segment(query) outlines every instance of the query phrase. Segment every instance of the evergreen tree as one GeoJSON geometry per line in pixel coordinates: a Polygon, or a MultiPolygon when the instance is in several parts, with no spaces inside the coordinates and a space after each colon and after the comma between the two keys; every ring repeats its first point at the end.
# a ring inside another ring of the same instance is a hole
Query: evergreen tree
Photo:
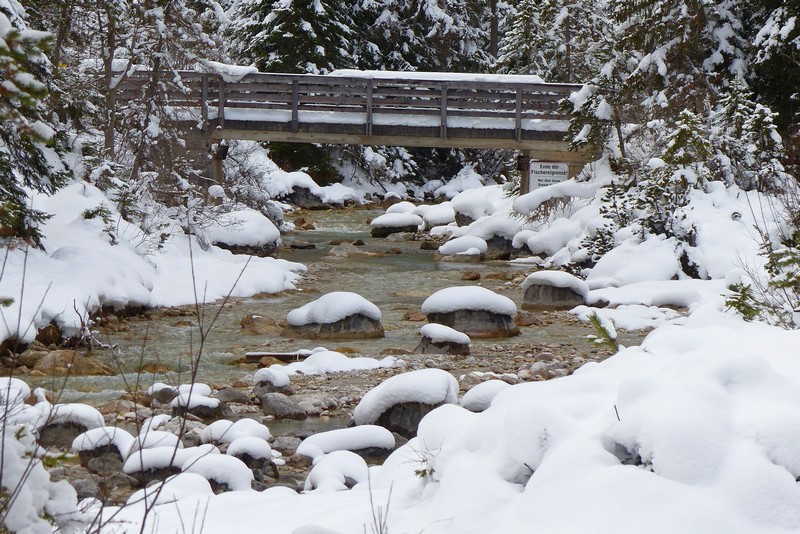
{"type": "Polygon", "coordinates": [[[512,20],[511,30],[503,38],[500,58],[497,66],[500,71],[521,74],[537,74],[548,82],[585,83],[596,73],[601,55],[605,18],[596,1],[546,0],[522,0],[512,20]]]}
{"type": "Polygon", "coordinates": [[[64,150],[64,133],[58,131],[59,125],[51,121],[43,104],[48,92],[46,83],[49,73],[45,51],[52,38],[49,34],[27,29],[20,12],[3,9],[0,13],[0,117],[0,197],[0,229],[3,237],[23,238],[39,246],[41,237],[36,226],[48,216],[31,206],[26,188],[49,193],[54,192],[69,173],[59,159],[64,150]]]}
{"type": "Polygon", "coordinates": [[[511,19],[510,28],[500,41],[499,55],[495,67],[498,72],[506,74],[536,74],[542,70],[541,58],[533,43],[532,37],[540,26],[537,0],[521,0],[511,19]]]}
{"type": "Polygon", "coordinates": [[[356,63],[352,56],[351,30],[344,9],[347,4],[339,0],[245,0],[238,8],[234,18],[240,20],[231,30],[239,45],[238,53],[241,60],[255,64],[260,71],[271,72],[325,74],[337,69],[353,67],[356,63]]]}

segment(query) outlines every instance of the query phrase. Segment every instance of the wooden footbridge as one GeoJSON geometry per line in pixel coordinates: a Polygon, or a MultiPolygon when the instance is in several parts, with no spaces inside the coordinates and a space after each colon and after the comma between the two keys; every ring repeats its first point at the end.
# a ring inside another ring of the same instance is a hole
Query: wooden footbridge
{"type": "MultiPolygon", "coordinates": [[[[569,164],[570,174],[576,173],[592,157],[585,153],[569,151],[565,136],[569,119],[560,110],[560,102],[583,86],[577,85],[540,83],[532,76],[340,71],[330,75],[312,75],[252,73],[233,79],[219,74],[180,72],[181,82],[185,89],[180,95],[170,95],[169,104],[195,109],[204,134],[214,140],[248,140],[282,142],[401,146],[412,147],[510,149],[521,151],[523,163],[528,159],[569,164]]],[[[121,96],[131,98],[140,93],[152,73],[137,72],[124,79],[121,96]]]]}

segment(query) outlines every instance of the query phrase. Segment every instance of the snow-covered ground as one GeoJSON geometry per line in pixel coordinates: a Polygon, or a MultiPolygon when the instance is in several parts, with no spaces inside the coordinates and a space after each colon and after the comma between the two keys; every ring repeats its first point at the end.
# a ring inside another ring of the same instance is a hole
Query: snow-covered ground
{"type": "MultiPolygon", "coordinates": [[[[577,288],[588,304],[573,311],[584,320],[598,311],[592,304],[609,304],[599,315],[608,328],[654,328],[639,347],[628,347],[603,362],[587,364],[571,376],[510,386],[500,381],[487,382],[456,405],[449,381],[438,375],[415,380],[413,372],[388,380],[365,397],[355,418],[368,424],[377,408],[396,398],[434,397],[446,403],[422,419],[417,437],[395,451],[382,466],[370,467],[368,484],[361,479],[363,467],[346,454],[316,456],[321,465],[307,483],[308,493],[299,495],[280,488],[216,496],[190,495],[170,506],[160,506],[147,524],[175,530],[193,510],[206,509],[205,528],[210,531],[255,530],[268,524],[271,532],[358,533],[372,530],[373,512],[383,508],[391,532],[461,533],[512,532],[795,532],[800,530],[800,393],[800,332],[745,321],[723,305],[730,281],[738,281],[743,263],[759,265],[753,225],[761,215],[752,193],[712,186],[705,193],[695,192],[688,213],[698,232],[691,248],[656,236],[640,241],[624,230],[614,235],[616,247],[579,279],[563,274],[537,275],[557,285],[577,288]],[[684,251],[702,279],[687,277],[677,256],[684,251]],[[345,490],[345,472],[356,486],[345,490]]],[[[476,220],[470,226],[455,226],[449,213],[436,217],[443,222],[432,234],[485,239],[498,234],[545,255],[519,262],[552,269],[587,258],[586,242],[603,224],[598,208],[603,179],[591,185],[565,182],[514,200],[497,185],[458,193],[443,210],[454,209],[476,220]],[[530,210],[565,193],[572,199],[540,221],[512,219],[512,205],[530,210]]],[[[445,301],[468,299],[470,290],[454,289],[445,301]]],[[[135,524],[141,517],[134,508],[121,513],[135,524]]],[[[453,253],[461,252],[460,241],[452,243],[453,253]]],[[[394,213],[410,213],[405,204],[394,213]]],[[[425,218],[426,208],[412,210],[425,218]]]]}
{"type": "MultiPolygon", "coordinates": [[[[166,483],[168,498],[147,517],[144,530],[181,531],[202,511],[205,532],[370,532],[377,507],[388,512],[389,532],[464,533],[509,532],[656,532],[783,533],[800,529],[800,332],[747,322],[724,306],[728,285],[741,279],[743,266],[760,266],[754,223],[767,219],[753,193],[711,185],[704,192],[694,191],[686,214],[698,232],[691,246],[653,235],[641,241],[627,228],[612,234],[614,248],[577,278],[539,274],[554,284],[577,288],[587,303],[572,312],[587,320],[603,302],[602,321],[611,328],[654,328],[639,347],[626,347],[602,363],[590,363],[565,378],[507,386],[493,381],[458,403],[458,385],[450,373],[432,368],[392,377],[366,395],[354,415],[357,422],[372,423],[385,405],[407,399],[446,403],[423,418],[417,436],[394,452],[382,466],[368,467],[330,436],[314,446],[315,465],[303,495],[281,487],[250,492],[246,472],[237,473],[230,458],[191,463],[202,450],[189,447],[179,454],[187,473],[166,483]],[[228,476],[239,491],[213,496],[203,483],[191,488],[193,471],[218,479],[228,476]],[[689,278],[679,258],[691,260],[700,279],[689,278]]],[[[24,272],[26,294],[4,313],[6,334],[30,323],[43,324],[53,319],[68,327],[78,324],[72,301],[80,313],[103,304],[171,305],[194,301],[188,247],[205,301],[228,293],[246,260],[214,247],[204,252],[195,242],[175,231],[156,249],[112,209],[113,233],[105,221],[83,216],[107,201],[91,185],[73,184],[51,198],[36,197],[37,208],[56,213],[44,228],[46,252],[32,251],[26,257],[21,250],[9,250],[0,293],[17,299],[24,272]]],[[[462,239],[450,246],[501,236],[542,255],[517,261],[522,265],[553,270],[589,258],[588,242],[604,224],[598,206],[608,174],[589,185],[568,181],[513,199],[502,186],[475,187],[452,195],[436,216],[425,220],[425,209],[402,206],[395,213],[418,213],[436,233],[462,239]],[[513,208],[527,212],[564,195],[571,198],[536,221],[513,216],[513,208]],[[462,227],[451,222],[457,212],[475,221],[462,227]]],[[[290,288],[304,268],[281,260],[253,259],[233,291],[242,295],[290,288]]],[[[394,357],[379,361],[319,351],[302,363],[271,369],[269,379],[288,382],[288,375],[394,365],[394,357]]],[[[448,288],[433,297],[430,310],[444,311],[454,304],[481,304],[516,313],[515,302],[471,288],[448,288]]],[[[109,529],[140,531],[144,503],[123,508],[109,529]]],[[[304,176],[285,173],[276,189],[305,181],[304,176]]],[[[146,448],[149,465],[160,464],[166,452],[146,448]]],[[[345,299],[346,309],[372,310],[365,304],[345,299]]],[[[249,439],[243,446],[267,454],[267,447],[249,439]]],[[[230,437],[253,438],[254,429],[232,432],[230,437]]]]}
{"type": "MultiPolygon", "coordinates": [[[[0,309],[0,339],[15,337],[28,342],[35,337],[37,328],[54,321],[71,335],[100,306],[170,306],[213,301],[228,295],[247,296],[262,292],[274,293],[294,288],[294,283],[306,269],[303,265],[278,259],[239,256],[213,246],[204,251],[194,237],[187,236],[173,224],[155,235],[145,235],[139,227],[125,221],[99,189],[87,183],[73,183],[50,197],[38,194],[32,199],[36,208],[53,215],[42,228],[44,250],[15,248],[6,250],[0,285],[0,295],[15,299],[10,307],[0,309]]],[[[233,227],[216,225],[212,229],[213,237],[241,237],[240,243],[256,244],[277,239],[278,235],[273,225],[261,215],[251,211],[240,211],[239,219],[248,218],[235,235],[233,227]]]]}

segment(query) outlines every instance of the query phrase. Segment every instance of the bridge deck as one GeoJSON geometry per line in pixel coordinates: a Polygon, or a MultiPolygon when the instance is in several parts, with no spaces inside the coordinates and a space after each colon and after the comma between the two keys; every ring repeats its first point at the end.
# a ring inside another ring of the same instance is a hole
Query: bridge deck
{"type": "MultiPolygon", "coordinates": [[[[358,73],[347,71],[340,75],[307,75],[251,73],[236,80],[227,80],[220,75],[188,72],[180,73],[185,93],[169,96],[172,105],[198,109],[204,129],[215,139],[243,139],[271,141],[436,147],[518,149],[536,159],[579,163],[587,161],[587,155],[568,151],[564,139],[568,120],[560,110],[560,102],[582,86],[563,84],[530,83],[530,77],[449,75],[416,73],[411,77],[403,77],[403,73],[358,73]]],[[[125,80],[121,97],[133,99],[140,95],[144,84],[151,73],[136,72],[125,80]]]]}

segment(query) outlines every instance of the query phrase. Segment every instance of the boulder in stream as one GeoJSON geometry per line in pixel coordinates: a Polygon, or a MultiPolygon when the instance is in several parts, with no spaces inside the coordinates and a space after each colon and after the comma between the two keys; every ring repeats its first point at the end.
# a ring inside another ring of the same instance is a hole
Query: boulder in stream
{"type": "Polygon", "coordinates": [[[414,352],[424,354],[442,354],[461,355],[465,356],[470,354],[470,338],[465,334],[444,325],[434,323],[430,323],[423,326],[420,331],[423,337],[414,352]]]}
{"type": "Polygon", "coordinates": [[[403,232],[415,233],[423,223],[423,219],[419,216],[411,213],[396,213],[387,213],[376,218],[370,222],[372,236],[377,238],[386,237],[392,234],[403,232]]]}
{"type": "Polygon", "coordinates": [[[100,361],[96,358],[90,358],[79,354],[73,350],[56,350],[46,354],[34,364],[33,369],[54,376],[90,376],[95,375],[108,376],[112,376],[116,374],[114,370],[108,365],[100,361]]]}
{"type": "Polygon", "coordinates": [[[265,415],[272,416],[279,419],[296,419],[301,420],[307,418],[306,411],[296,402],[289,397],[281,393],[267,393],[260,397],[262,410],[265,415]]]}
{"type": "Polygon", "coordinates": [[[458,383],[454,377],[446,371],[438,369],[424,369],[392,376],[365,394],[353,413],[353,422],[357,425],[376,424],[409,439],[415,436],[419,422],[425,415],[438,406],[456,403],[459,389],[458,383]]]}
{"type": "Polygon", "coordinates": [[[269,219],[258,211],[250,209],[242,209],[223,214],[214,219],[204,231],[205,235],[211,243],[231,251],[235,254],[245,254],[264,257],[275,255],[281,242],[279,231],[269,219]]]}
{"type": "Polygon", "coordinates": [[[471,337],[486,338],[506,337],[518,335],[519,329],[514,321],[517,311],[516,306],[512,300],[480,286],[449,287],[438,291],[425,300],[421,309],[427,316],[429,322],[441,324],[462,332],[471,337]]]}
{"type": "Polygon", "coordinates": [[[381,321],[381,312],[375,305],[357,294],[349,292],[331,292],[287,314],[287,325],[281,333],[281,337],[295,337],[307,339],[367,339],[384,337],[384,331],[381,321]]]}
{"type": "Polygon", "coordinates": [[[590,292],[586,282],[568,273],[560,271],[540,271],[528,275],[523,284],[524,297],[522,306],[526,309],[569,309],[586,303],[586,298],[590,292]]]}

